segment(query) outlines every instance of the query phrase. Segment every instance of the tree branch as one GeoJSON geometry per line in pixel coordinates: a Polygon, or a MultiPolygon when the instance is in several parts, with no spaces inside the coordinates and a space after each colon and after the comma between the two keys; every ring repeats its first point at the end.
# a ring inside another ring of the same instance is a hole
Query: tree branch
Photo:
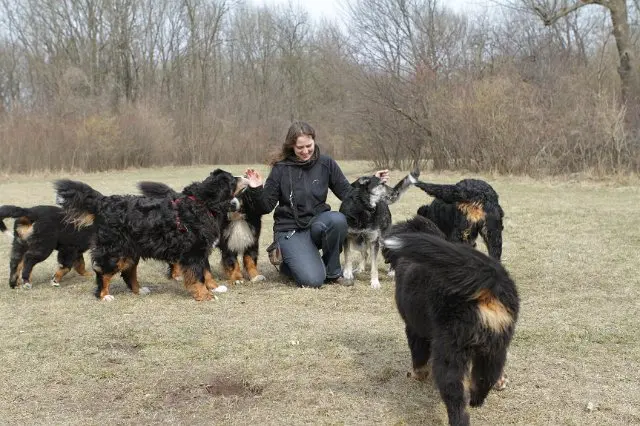
{"type": "Polygon", "coordinates": [[[584,6],[591,4],[599,4],[605,6],[606,0],[578,0],[578,1],[565,7],[555,10],[544,9],[541,5],[532,5],[533,9],[540,17],[543,21],[545,26],[551,26],[561,18],[575,11],[584,6]]]}

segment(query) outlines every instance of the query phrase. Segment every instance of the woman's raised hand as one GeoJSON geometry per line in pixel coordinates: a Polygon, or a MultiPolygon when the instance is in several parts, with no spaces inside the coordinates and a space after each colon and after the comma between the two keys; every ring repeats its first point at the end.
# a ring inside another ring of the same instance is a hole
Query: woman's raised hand
{"type": "Polygon", "coordinates": [[[260,186],[263,185],[262,178],[258,171],[254,169],[247,169],[244,175],[247,180],[250,187],[255,188],[260,186]]]}

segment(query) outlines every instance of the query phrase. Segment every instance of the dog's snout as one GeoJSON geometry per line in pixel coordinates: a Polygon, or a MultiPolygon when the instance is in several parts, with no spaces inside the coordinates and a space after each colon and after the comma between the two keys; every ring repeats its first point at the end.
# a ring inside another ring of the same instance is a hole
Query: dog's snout
{"type": "Polygon", "coordinates": [[[249,181],[248,179],[242,176],[235,176],[236,180],[236,187],[233,195],[237,195],[241,192],[248,187],[249,181]]]}
{"type": "Polygon", "coordinates": [[[241,206],[240,201],[236,198],[234,197],[230,202],[230,206],[229,211],[234,212],[239,210],[241,206]]]}

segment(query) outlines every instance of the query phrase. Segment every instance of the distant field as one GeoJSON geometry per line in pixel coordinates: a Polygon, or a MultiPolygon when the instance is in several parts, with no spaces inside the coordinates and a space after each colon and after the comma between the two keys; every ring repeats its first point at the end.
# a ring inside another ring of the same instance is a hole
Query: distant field
{"type": "MultiPolygon", "coordinates": [[[[133,296],[119,277],[112,282],[113,303],[100,302],[93,297],[94,281],[71,272],[57,289],[48,284],[55,265],[55,256],[33,269],[33,290],[11,290],[8,285],[8,240],[0,239],[0,339],[0,424],[111,424],[334,424],[359,425],[446,424],[446,411],[434,386],[405,378],[411,364],[402,322],[393,303],[393,282],[381,272],[382,290],[371,290],[367,273],[362,274],[354,287],[326,286],[319,290],[300,289],[279,280],[264,251],[272,236],[272,216],[264,216],[259,265],[268,281],[235,286],[212,302],[194,302],[180,283],[166,280],[161,262],[142,263],[138,273],[141,285],[152,288],[148,296],[133,296]]],[[[506,214],[503,261],[520,288],[521,311],[506,370],[511,383],[504,392],[492,392],[482,408],[471,410],[472,425],[616,425],[640,423],[640,229],[640,184],[560,181],[484,176],[498,192],[506,214]]],[[[207,175],[211,167],[136,170],[72,176],[107,194],[134,192],[139,180],[159,180],[178,188],[207,175]]],[[[0,203],[25,206],[54,203],[52,180],[70,175],[0,176],[0,203]]],[[[414,187],[392,209],[395,221],[409,218],[429,197],[414,187]]],[[[342,166],[350,179],[370,170],[365,163],[345,162],[342,166]]],[[[423,180],[454,184],[462,174],[423,174],[423,180]]],[[[223,281],[218,252],[211,256],[215,276],[223,281]]],[[[227,171],[242,173],[244,166],[227,166],[227,171]]],[[[394,170],[392,184],[405,174],[394,170]]],[[[339,202],[331,197],[330,203],[336,210],[339,202]]]]}

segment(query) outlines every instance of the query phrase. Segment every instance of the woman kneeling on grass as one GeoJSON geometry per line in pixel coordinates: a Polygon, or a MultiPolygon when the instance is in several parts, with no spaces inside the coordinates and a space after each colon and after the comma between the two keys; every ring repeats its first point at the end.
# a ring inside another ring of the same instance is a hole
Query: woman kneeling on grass
{"type": "MultiPolygon", "coordinates": [[[[336,283],[344,285],[353,285],[352,281],[343,278],[340,260],[340,253],[347,234],[347,224],[345,216],[341,212],[333,211],[326,201],[329,188],[341,201],[351,192],[351,186],[338,165],[331,157],[320,153],[319,147],[315,142],[316,132],[309,124],[299,121],[292,124],[289,129],[282,148],[270,161],[272,168],[264,184],[259,173],[253,169],[246,170],[245,174],[250,183],[247,190],[264,215],[274,210],[274,241],[279,243],[282,256],[280,272],[292,278],[298,286],[319,287],[324,283],[336,283]]],[[[388,170],[382,170],[375,173],[383,182],[388,181],[388,170]]]]}

